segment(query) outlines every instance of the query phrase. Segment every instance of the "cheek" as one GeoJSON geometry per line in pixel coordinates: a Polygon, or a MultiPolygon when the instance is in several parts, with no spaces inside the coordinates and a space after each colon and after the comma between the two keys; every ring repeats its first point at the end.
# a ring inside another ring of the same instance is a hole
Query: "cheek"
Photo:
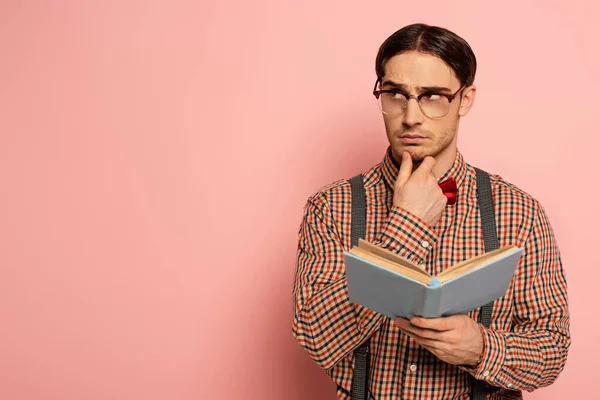
{"type": "Polygon", "coordinates": [[[452,136],[455,130],[457,118],[453,116],[448,116],[440,120],[434,120],[430,121],[428,128],[429,130],[433,131],[438,138],[443,138],[448,136],[452,136]]]}
{"type": "Polygon", "coordinates": [[[448,122],[439,120],[441,121],[431,121],[434,123],[430,124],[429,128],[435,132],[438,137],[444,136],[447,131],[448,125],[449,127],[448,122]]]}
{"type": "Polygon", "coordinates": [[[402,121],[401,117],[384,115],[383,118],[384,119],[384,123],[388,136],[393,133],[398,131],[402,126],[402,121]]]}

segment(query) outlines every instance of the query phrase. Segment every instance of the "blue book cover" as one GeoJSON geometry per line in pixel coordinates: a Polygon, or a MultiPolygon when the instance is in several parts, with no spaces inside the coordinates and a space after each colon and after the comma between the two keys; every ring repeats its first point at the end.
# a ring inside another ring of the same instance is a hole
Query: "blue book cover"
{"type": "Polygon", "coordinates": [[[432,318],[466,313],[497,299],[506,293],[524,249],[513,246],[507,246],[462,262],[447,269],[434,278],[410,262],[387,250],[362,240],[353,249],[344,252],[346,275],[349,300],[391,318],[401,317],[410,319],[414,316],[432,318]]]}

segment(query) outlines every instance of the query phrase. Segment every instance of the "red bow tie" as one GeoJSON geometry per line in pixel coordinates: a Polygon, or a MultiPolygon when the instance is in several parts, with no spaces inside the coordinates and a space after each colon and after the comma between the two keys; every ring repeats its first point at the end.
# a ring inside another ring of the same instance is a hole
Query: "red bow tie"
{"type": "Polygon", "coordinates": [[[439,184],[440,187],[447,198],[448,200],[447,204],[454,204],[456,203],[457,195],[457,186],[456,182],[454,178],[448,178],[439,184]]]}

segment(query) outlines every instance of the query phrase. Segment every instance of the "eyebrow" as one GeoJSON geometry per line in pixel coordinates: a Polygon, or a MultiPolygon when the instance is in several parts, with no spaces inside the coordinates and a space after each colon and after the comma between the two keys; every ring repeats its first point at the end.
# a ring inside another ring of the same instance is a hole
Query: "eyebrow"
{"type": "MultiPolygon", "coordinates": [[[[439,86],[430,86],[420,87],[420,86],[416,89],[421,92],[443,92],[454,93],[450,88],[439,86]]],[[[382,83],[382,87],[389,86],[407,91],[408,91],[407,85],[399,83],[394,82],[390,80],[387,80],[382,83]]]]}

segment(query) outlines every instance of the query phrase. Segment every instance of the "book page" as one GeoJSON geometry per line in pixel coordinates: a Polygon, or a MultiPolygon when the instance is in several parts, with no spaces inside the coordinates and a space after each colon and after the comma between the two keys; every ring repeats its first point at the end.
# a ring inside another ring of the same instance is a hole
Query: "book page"
{"type": "Polygon", "coordinates": [[[369,253],[374,254],[396,264],[399,264],[407,268],[420,273],[424,273],[431,277],[427,272],[413,263],[386,249],[382,248],[360,238],[357,247],[369,253]]]}
{"type": "Polygon", "coordinates": [[[463,261],[448,268],[442,272],[437,277],[441,282],[445,282],[465,273],[491,263],[495,260],[500,258],[506,254],[513,251],[518,248],[514,246],[507,246],[500,248],[463,261]]]}
{"type": "Polygon", "coordinates": [[[363,259],[371,262],[389,270],[410,278],[419,282],[429,285],[432,278],[428,273],[422,270],[415,271],[403,265],[394,263],[386,259],[375,254],[370,253],[358,247],[353,247],[349,252],[363,259]]]}

